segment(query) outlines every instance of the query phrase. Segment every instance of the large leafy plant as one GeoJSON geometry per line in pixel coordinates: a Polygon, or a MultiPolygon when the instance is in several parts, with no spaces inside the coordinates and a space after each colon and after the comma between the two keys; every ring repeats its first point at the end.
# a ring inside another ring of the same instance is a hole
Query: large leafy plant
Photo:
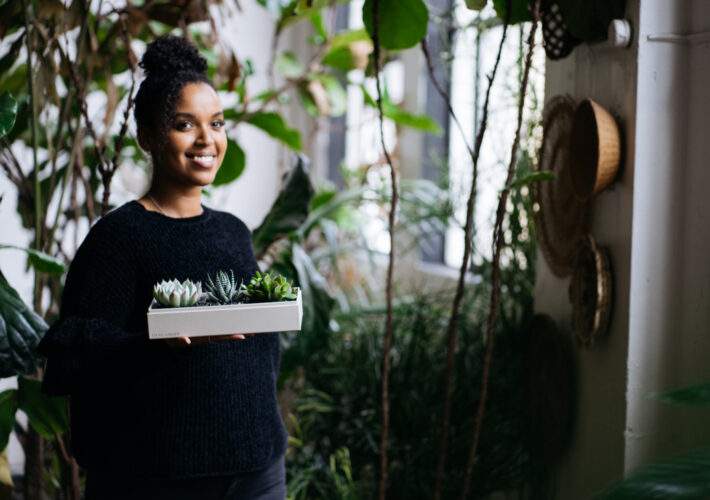
{"type": "MultiPolygon", "coordinates": [[[[710,497],[710,447],[706,446],[697,448],[676,456],[647,465],[631,472],[625,479],[614,484],[595,497],[606,500],[659,499],[667,500],[676,499],[697,499],[710,497]]],[[[682,407],[704,409],[710,407],[710,384],[706,383],[665,392],[655,396],[662,402],[682,407]]]]}
{"type": "MultiPolygon", "coordinates": [[[[37,315],[51,320],[57,313],[63,263],[69,262],[74,249],[66,246],[71,229],[93,221],[112,207],[110,195],[113,177],[121,164],[143,166],[147,161],[127,127],[136,83],[135,41],[145,42],[164,32],[179,30],[194,41],[208,60],[210,73],[221,91],[235,93],[236,105],[224,114],[229,124],[229,149],[214,186],[225,186],[239,178],[249,161],[236,133],[239,127],[255,127],[295,152],[305,148],[299,132],[287,124],[278,106],[296,97],[313,117],[337,117],[345,112],[344,71],[361,68],[367,75],[378,74],[381,62],[396,57],[397,51],[416,45],[427,32],[429,13],[423,0],[368,0],[363,7],[364,30],[333,30],[327,26],[325,13],[335,5],[348,2],[331,0],[257,0],[275,14],[274,47],[287,28],[304,21],[310,23],[314,35],[308,39],[315,55],[306,62],[287,50],[273,52],[272,87],[255,95],[251,92],[254,64],[236,52],[218,49],[219,26],[207,4],[190,2],[138,2],[119,8],[97,10],[88,0],[73,0],[69,5],[43,2],[5,2],[0,4],[0,36],[13,37],[0,59],[0,87],[8,93],[0,96],[0,129],[3,171],[16,188],[18,211],[24,228],[34,231],[27,258],[36,271],[33,305],[37,315]],[[86,97],[92,93],[100,94],[106,103],[98,120],[90,115],[86,97]],[[31,149],[32,161],[14,157],[12,145],[31,149]],[[194,24],[207,20],[213,29],[209,33],[194,24]],[[49,304],[45,307],[41,298],[49,291],[49,304]],[[52,117],[39,126],[39,116],[52,117]],[[76,43],[71,58],[67,46],[76,43]]],[[[255,248],[263,269],[271,268],[298,283],[304,297],[304,334],[286,340],[281,383],[306,368],[308,357],[322,354],[328,336],[339,326],[332,316],[335,306],[344,311],[368,305],[373,298],[364,276],[345,279],[341,265],[345,256],[373,257],[359,226],[352,221],[359,203],[400,204],[402,217],[390,230],[422,234],[427,230],[445,228],[452,208],[433,184],[419,181],[403,181],[398,188],[373,188],[362,183],[341,191],[326,187],[315,191],[302,161],[289,171],[277,200],[261,226],[253,232],[255,248]]],[[[41,498],[43,459],[38,435],[50,440],[48,450],[60,458],[48,472],[50,488],[63,489],[67,498],[74,498],[79,490],[77,466],[63,453],[65,424],[54,417],[65,414],[63,399],[42,398],[25,377],[19,389],[2,398],[3,432],[14,427],[26,450],[25,498],[33,500],[41,498]],[[15,424],[15,409],[24,408],[34,431],[15,424]],[[59,405],[61,412],[49,411],[59,405]]],[[[385,84],[374,97],[363,92],[363,102],[399,125],[439,134],[443,128],[428,117],[415,114],[390,99],[385,84]]],[[[346,489],[351,481],[349,463],[337,449],[330,457],[342,466],[331,467],[340,486],[346,489]]],[[[23,351],[23,344],[7,342],[23,362],[14,366],[35,367],[24,362],[35,354],[23,351]]],[[[16,303],[2,314],[20,324],[26,312],[16,303]]],[[[29,321],[23,339],[42,334],[29,321]]],[[[230,11],[215,3],[224,16],[230,11]]]]}

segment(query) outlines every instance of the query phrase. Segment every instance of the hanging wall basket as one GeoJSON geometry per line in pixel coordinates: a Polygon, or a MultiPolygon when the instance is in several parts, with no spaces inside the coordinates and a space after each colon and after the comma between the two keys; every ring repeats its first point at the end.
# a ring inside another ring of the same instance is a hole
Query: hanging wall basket
{"type": "Polygon", "coordinates": [[[598,194],[612,184],[616,177],[619,169],[621,156],[621,137],[620,130],[614,118],[603,106],[591,99],[584,99],[576,108],[570,141],[572,180],[575,192],[580,199],[586,200],[598,194]]]}
{"type": "Polygon", "coordinates": [[[547,57],[553,60],[558,60],[568,56],[581,41],[581,40],[572,35],[564,21],[560,7],[557,1],[549,0],[542,3],[541,21],[543,37],[543,44],[547,57]]]}
{"type": "Polygon", "coordinates": [[[588,235],[580,241],[575,257],[574,270],[569,287],[569,297],[572,304],[573,314],[573,327],[576,335],[581,344],[590,347],[607,332],[611,316],[613,285],[611,265],[608,249],[598,246],[592,235],[588,235]]]}
{"type": "Polygon", "coordinates": [[[565,277],[571,274],[575,252],[579,239],[589,231],[589,220],[590,206],[588,202],[580,199],[574,193],[570,172],[569,144],[576,104],[570,96],[555,96],[547,103],[543,116],[543,138],[536,167],[538,171],[548,171],[554,174],[553,180],[533,184],[533,193],[538,206],[535,215],[535,220],[540,247],[551,270],[557,277],[565,277]]]}

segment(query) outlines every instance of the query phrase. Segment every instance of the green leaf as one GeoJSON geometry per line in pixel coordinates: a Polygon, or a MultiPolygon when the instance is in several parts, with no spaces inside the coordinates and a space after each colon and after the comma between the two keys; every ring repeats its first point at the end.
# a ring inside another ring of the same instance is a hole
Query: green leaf
{"type": "Polygon", "coordinates": [[[48,439],[53,439],[56,434],[63,434],[69,429],[67,399],[61,396],[47,396],[41,392],[41,382],[24,377],[18,377],[18,407],[27,414],[30,424],[39,434],[48,439]]]}
{"type": "Polygon", "coordinates": [[[0,271],[0,378],[10,377],[20,374],[33,373],[37,367],[37,360],[35,356],[35,349],[45,331],[48,327],[42,318],[24,304],[19,295],[10,285],[0,271]]]}
{"type": "Polygon", "coordinates": [[[487,0],[465,0],[465,3],[468,9],[479,11],[482,10],[487,4],[487,0]]]}
{"type": "Polygon", "coordinates": [[[298,229],[308,215],[308,208],[314,192],[304,157],[299,155],[295,166],[288,173],[281,190],[270,210],[262,222],[253,232],[252,237],[255,255],[260,255],[278,238],[285,236],[298,229]]]}
{"type": "Polygon", "coordinates": [[[14,427],[16,411],[18,407],[17,394],[17,389],[9,389],[0,393],[0,449],[5,449],[8,443],[10,435],[14,427]]]}
{"type": "Polygon", "coordinates": [[[294,11],[298,14],[310,14],[314,10],[321,9],[328,6],[331,0],[298,0],[294,11]]]}
{"type": "Polygon", "coordinates": [[[22,247],[11,245],[0,244],[0,249],[14,249],[23,251],[28,254],[30,263],[37,271],[53,274],[63,274],[65,271],[65,264],[59,259],[42,252],[35,249],[22,247]]]}
{"type": "MultiPolygon", "coordinates": [[[[21,136],[25,132],[29,130],[29,95],[26,94],[18,96],[17,100],[18,108],[14,124],[7,134],[6,138],[7,142],[11,144],[21,136]]],[[[28,138],[26,142],[29,142],[29,135],[28,138]]]]}
{"type": "Polygon", "coordinates": [[[328,36],[328,32],[325,24],[321,10],[316,10],[310,14],[311,23],[314,29],[315,34],[313,36],[313,40],[316,45],[320,45],[327,40],[328,36]]]}
{"type": "Polygon", "coordinates": [[[331,49],[322,59],[322,63],[331,67],[345,71],[352,70],[355,66],[355,60],[350,49],[347,47],[339,47],[335,49],[331,49]]]}
{"type": "Polygon", "coordinates": [[[292,254],[292,264],[296,270],[298,285],[301,289],[304,312],[302,329],[313,334],[300,337],[307,340],[298,347],[304,352],[312,352],[317,348],[313,344],[325,345],[321,336],[327,334],[329,327],[331,311],[335,303],[327,288],[327,282],[304,249],[298,243],[294,243],[291,248],[292,254]]]}
{"type": "MultiPolygon", "coordinates": [[[[428,18],[428,10],[423,0],[379,0],[379,34],[380,44],[383,48],[395,50],[408,48],[417,44],[427,34],[428,18]]],[[[375,34],[373,23],[373,0],[365,0],[362,13],[364,25],[371,37],[375,34]]]]}
{"type": "MultiPolygon", "coordinates": [[[[528,0],[497,0],[493,0],[493,4],[497,15],[502,21],[506,21],[507,7],[508,1],[511,1],[511,10],[509,22],[510,25],[531,21],[532,17],[529,7],[528,0]]],[[[591,4],[593,2],[587,2],[591,4]]]]}
{"type": "Polygon", "coordinates": [[[299,85],[298,88],[298,93],[301,104],[308,114],[312,117],[318,117],[320,114],[317,106],[310,93],[307,89],[307,85],[299,85]]]}
{"type": "Polygon", "coordinates": [[[326,91],[330,107],[330,116],[336,117],[344,114],[347,107],[347,93],[338,80],[338,79],[331,75],[325,74],[320,74],[317,79],[321,81],[326,91]]]}
{"type": "Polygon", "coordinates": [[[536,182],[543,182],[550,181],[555,179],[555,174],[550,171],[540,171],[525,175],[513,180],[507,188],[509,190],[518,189],[522,187],[530,185],[536,182]]]}
{"type": "Polygon", "coordinates": [[[329,42],[329,46],[330,50],[346,47],[353,42],[359,41],[370,40],[369,35],[365,29],[357,29],[355,30],[349,30],[338,33],[331,38],[329,42]]]}
{"type": "Polygon", "coordinates": [[[300,240],[305,240],[313,229],[325,219],[335,220],[338,212],[349,205],[356,205],[362,202],[369,188],[361,186],[349,189],[335,193],[332,197],[328,197],[327,200],[320,200],[310,213],[298,230],[298,236],[300,240]]]}
{"type": "MultiPolygon", "coordinates": [[[[417,129],[437,135],[442,135],[442,130],[439,124],[429,116],[424,114],[419,115],[411,113],[390,101],[387,95],[383,92],[382,99],[382,103],[383,113],[385,117],[390,119],[401,125],[417,129]]],[[[363,85],[361,88],[364,96],[364,102],[371,107],[377,108],[377,104],[374,97],[369,94],[363,85]]]]}
{"type": "Polygon", "coordinates": [[[218,171],[212,184],[214,186],[224,185],[232,182],[238,178],[244,171],[246,160],[245,153],[237,143],[231,139],[228,139],[228,147],[223,161],[218,171]]]}
{"type": "Polygon", "coordinates": [[[9,92],[3,92],[0,96],[0,138],[1,138],[8,134],[13,127],[16,119],[18,107],[18,103],[9,92]]]}
{"type": "Polygon", "coordinates": [[[297,151],[301,150],[301,142],[300,133],[296,130],[287,126],[282,117],[278,113],[272,112],[261,112],[247,117],[246,121],[252,125],[261,129],[274,138],[279,140],[291,148],[297,151]]]}
{"type": "Polygon", "coordinates": [[[280,54],[276,59],[274,65],[277,71],[285,77],[288,78],[298,78],[304,73],[305,69],[298,59],[295,53],[287,51],[280,54]]]}
{"type": "Polygon", "coordinates": [[[640,468],[633,472],[625,479],[615,484],[595,498],[609,500],[696,499],[707,498],[710,494],[710,449],[698,449],[676,457],[640,468]]]}
{"type": "Polygon", "coordinates": [[[394,104],[389,101],[383,104],[383,115],[399,124],[433,134],[438,136],[442,134],[442,130],[437,122],[427,115],[421,114],[413,114],[394,104]]]}
{"type": "Polygon", "coordinates": [[[659,400],[669,404],[685,406],[710,406],[710,383],[706,383],[668,391],[651,396],[659,400]]]}
{"type": "Polygon", "coordinates": [[[356,67],[356,61],[350,48],[350,44],[355,42],[368,41],[370,40],[368,33],[365,29],[343,31],[330,39],[329,44],[329,48],[322,60],[322,63],[341,70],[347,71],[356,67]]]}

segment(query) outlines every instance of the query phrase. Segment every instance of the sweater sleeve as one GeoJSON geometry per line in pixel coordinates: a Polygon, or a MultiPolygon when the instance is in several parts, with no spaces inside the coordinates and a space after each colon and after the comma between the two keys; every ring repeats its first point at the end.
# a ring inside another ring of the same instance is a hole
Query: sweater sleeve
{"type": "Polygon", "coordinates": [[[137,263],[131,251],[131,246],[115,225],[105,218],[96,223],[80,246],[68,270],[62,295],[59,317],[46,332],[38,346],[38,352],[47,358],[41,391],[50,395],[68,395],[78,390],[82,384],[92,381],[97,382],[111,373],[112,360],[134,347],[148,341],[146,332],[131,317],[135,310],[138,282],[137,263]]]}

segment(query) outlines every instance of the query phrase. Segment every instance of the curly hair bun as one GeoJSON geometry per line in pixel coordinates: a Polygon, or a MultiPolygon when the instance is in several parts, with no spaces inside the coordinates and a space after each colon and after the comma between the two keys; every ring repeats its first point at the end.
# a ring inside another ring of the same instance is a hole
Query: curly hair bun
{"type": "Polygon", "coordinates": [[[193,72],[204,74],[207,68],[207,60],[200,55],[196,47],[184,38],[172,35],[162,35],[149,44],[139,64],[144,70],[146,77],[160,77],[182,72],[193,72]]]}

